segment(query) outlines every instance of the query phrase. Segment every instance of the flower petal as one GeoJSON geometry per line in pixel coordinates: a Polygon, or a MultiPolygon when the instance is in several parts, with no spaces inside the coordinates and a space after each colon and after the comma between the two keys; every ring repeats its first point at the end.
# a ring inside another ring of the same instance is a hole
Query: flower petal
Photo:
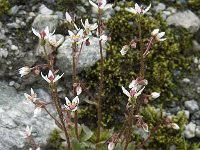
{"type": "Polygon", "coordinates": [[[139,5],[136,3],[135,4],[135,8],[136,12],[140,14],[141,13],[141,9],[139,5]]]}
{"type": "Polygon", "coordinates": [[[143,15],[144,14],[151,8],[151,4],[143,11],[143,15]]]}
{"type": "Polygon", "coordinates": [[[72,101],[72,103],[79,104],[79,99],[77,95],[72,101]]]}
{"type": "Polygon", "coordinates": [[[32,29],[33,33],[38,37],[41,39],[41,36],[39,32],[37,32],[33,27],[32,29]]]}
{"type": "Polygon", "coordinates": [[[65,99],[67,105],[71,104],[71,102],[66,96],[65,99]]]}
{"type": "Polygon", "coordinates": [[[54,82],[55,82],[61,78],[64,74],[64,73],[61,75],[57,75],[53,81],[54,82]]]}
{"type": "Polygon", "coordinates": [[[37,117],[41,112],[41,107],[36,107],[34,111],[34,116],[32,117],[37,117]]]}
{"type": "Polygon", "coordinates": [[[108,4],[102,9],[104,10],[108,10],[106,9],[112,8],[113,4],[108,4]]]}
{"type": "Polygon", "coordinates": [[[41,75],[43,79],[45,79],[48,83],[52,82],[46,77],[48,76],[44,76],[41,71],[41,75]]]}
{"type": "Polygon", "coordinates": [[[72,21],[72,19],[68,12],[65,13],[66,19],[67,21],[71,23],[72,21]]]}
{"type": "Polygon", "coordinates": [[[157,39],[158,39],[162,38],[165,34],[165,32],[160,32],[159,34],[158,32],[157,39]]]}
{"type": "Polygon", "coordinates": [[[93,1],[89,0],[89,3],[96,8],[98,8],[97,3],[96,5],[93,1]]]}
{"type": "Polygon", "coordinates": [[[122,89],[123,93],[129,97],[130,97],[130,93],[122,86],[122,89]]]}
{"type": "Polygon", "coordinates": [[[136,14],[137,14],[137,11],[135,9],[131,8],[125,8],[125,10],[131,13],[136,14]]]}

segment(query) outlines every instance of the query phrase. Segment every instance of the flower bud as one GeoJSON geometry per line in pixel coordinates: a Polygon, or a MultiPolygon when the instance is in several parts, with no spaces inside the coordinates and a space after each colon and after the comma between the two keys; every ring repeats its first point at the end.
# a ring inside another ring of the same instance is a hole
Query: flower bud
{"type": "Polygon", "coordinates": [[[160,93],[156,92],[152,92],[154,93],[151,93],[151,97],[155,99],[159,97],[160,97],[160,93]]]}
{"type": "Polygon", "coordinates": [[[176,130],[179,130],[181,128],[175,123],[171,123],[171,127],[176,130]]]}
{"type": "Polygon", "coordinates": [[[19,69],[19,73],[21,76],[22,78],[25,74],[26,75],[30,73],[32,69],[30,67],[26,66],[24,67],[23,67],[19,69]]]}

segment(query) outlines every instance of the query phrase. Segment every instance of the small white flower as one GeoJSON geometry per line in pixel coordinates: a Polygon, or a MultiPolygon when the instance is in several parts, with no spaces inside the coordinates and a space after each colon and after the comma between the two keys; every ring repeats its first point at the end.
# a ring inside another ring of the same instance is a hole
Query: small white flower
{"type": "Polygon", "coordinates": [[[80,30],[79,31],[76,35],[71,31],[69,29],[68,31],[70,37],[69,40],[73,43],[77,43],[78,44],[86,40],[87,39],[83,39],[84,34],[83,33],[83,29],[82,29],[80,30]]]}
{"type": "Polygon", "coordinates": [[[98,3],[97,4],[90,0],[89,1],[89,3],[96,8],[100,10],[103,10],[104,11],[110,8],[112,8],[113,4],[107,4],[107,1],[105,0],[98,0],[98,3]]]}
{"type": "Polygon", "coordinates": [[[25,74],[26,75],[30,73],[32,69],[30,67],[26,66],[24,67],[23,67],[18,70],[20,75],[21,75],[22,78],[25,74]]]}
{"type": "Polygon", "coordinates": [[[175,123],[171,123],[170,125],[173,129],[178,130],[181,128],[175,123]]]}
{"type": "Polygon", "coordinates": [[[26,93],[24,93],[24,95],[28,101],[35,102],[37,99],[37,95],[33,90],[31,87],[31,95],[30,95],[26,93]]]}
{"type": "Polygon", "coordinates": [[[49,44],[56,48],[62,44],[64,40],[63,36],[62,38],[60,38],[57,42],[56,38],[56,35],[50,35],[49,38],[49,44]]]}
{"type": "Polygon", "coordinates": [[[76,87],[76,91],[77,95],[80,95],[82,92],[82,86],[81,88],[80,84],[76,87]]]}
{"type": "Polygon", "coordinates": [[[31,127],[27,126],[24,132],[20,131],[19,131],[22,136],[22,138],[29,138],[31,135],[32,131],[32,127],[30,126],[31,127]]]}
{"type": "Polygon", "coordinates": [[[137,5],[139,4],[135,3],[135,8],[130,7],[132,8],[125,8],[125,10],[131,13],[136,14],[144,14],[150,9],[151,5],[151,4],[145,9],[142,8],[144,7],[137,5]]]}
{"type": "Polygon", "coordinates": [[[49,83],[54,83],[58,81],[63,75],[64,73],[61,75],[56,75],[56,77],[50,69],[47,77],[47,74],[45,77],[42,73],[41,71],[41,75],[43,79],[44,79],[49,83]]]}
{"type": "Polygon", "coordinates": [[[79,99],[77,95],[72,101],[72,102],[66,97],[65,96],[66,106],[64,103],[64,107],[65,106],[67,110],[74,111],[76,111],[78,107],[79,101],[79,99]]]}
{"type": "Polygon", "coordinates": [[[155,99],[159,97],[160,97],[160,93],[156,92],[152,92],[154,93],[151,93],[151,97],[155,99]]]}
{"type": "Polygon", "coordinates": [[[82,27],[83,26],[84,27],[86,34],[87,34],[91,35],[91,31],[95,30],[98,26],[97,23],[93,24],[89,24],[89,23],[88,19],[85,20],[85,24],[84,25],[81,18],[82,27]]]}
{"type": "Polygon", "coordinates": [[[70,24],[72,21],[72,19],[68,12],[65,13],[66,19],[70,24]]]}
{"type": "Polygon", "coordinates": [[[41,112],[42,108],[40,107],[36,107],[34,111],[34,113],[33,117],[37,117],[41,112]]]}
{"type": "Polygon", "coordinates": [[[108,36],[104,35],[101,35],[99,39],[100,40],[107,41],[108,40],[108,36]]]}
{"type": "Polygon", "coordinates": [[[108,150],[113,150],[115,146],[115,143],[113,142],[109,142],[108,146],[108,150]]]}
{"type": "Polygon", "coordinates": [[[121,50],[121,52],[120,50],[121,55],[125,55],[127,52],[129,48],[129,46],[128,45],[124,45],[121,50]]]}
{"type": "Polygon", "coordinates": [[[143,122],[142,127],[145,132],[149,132],[148,128],[148,124],[144,123],[143,122]]]}
{"type": "Polygon", "coordinates": [[[160,32],[159,34],[159,29],[154,29],[151,33],[152,36],[155,37],[156,40],[159,41],[165,41],[166,39],[167,38],[162,38],[165,34],[165,32],[160,32]]]}
{"type": "Polygon", "coordinates": [[[33,33],[38,37],[40,38],[38,39],[45,39],[43,40],[48,39],[49,36],[54,34],[55,30],[51,33],[50,34],[49,30],[48,26],[47,26],[44,31],[43,31],[40,33],[33,28],[32,29],[33,33]]]}

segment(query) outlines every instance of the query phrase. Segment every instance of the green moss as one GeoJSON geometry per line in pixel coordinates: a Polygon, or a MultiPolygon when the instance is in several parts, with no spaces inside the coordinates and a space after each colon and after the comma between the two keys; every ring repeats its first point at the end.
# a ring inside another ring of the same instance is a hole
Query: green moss
{"type": "MultiPolygon", "coordinates": [[[[126,88],[131,81],[136,78],[139,71],[140,62],[139,61],[138,54],[139,48],[129,51],[124,57],[120,53],[122,46],[130,42],[132,38],[138,37],[138,30],[135,21],[135,16],[122,9],[115,14],[112,18],[105,23],[111,35],[112,39],[107,46],[107,57],[105,61],[104,97],[103,104],[103,119],[104,125],[108,127],[120,125],[123,119],[125,105],[127,102],[126,96],[122,92],[121,87],[123,84],[126,88]]],[[[156,28],[160,28],[161,31],[165,31],[167,40],[163,42],[156,43],[153,47],[146,61],[147,66],[145,78],[149,81],[149,85],[145,88],[145,93],[149,93],[153,91],[161,92],[161,97],[156,102],[157,104],[162,103],[168,103],[173,100],[178,100],[179,96],[175,94],[175,89],[177,86],[177,80],[190,70],[189,65],[191,61],[190,53],[188,51],[192,49],[191,39],[192,37],[184,28],[168,28],[165,21],[158,15],[154,15],[153,17],[144,17],[142,20],[142,33],[145,40],[150,36],[151,31],[156,28]]],[[[97,65],[85,71],[84,77],[92,90],[99,86],[98,85],[99,72],[100,68],[98,62],[97,65]]],[[[85,118],[92,120],[91,118],[95,120],[95,114],[90,112],[95,112],[95,107],[86,107],[81,115],[85,118]]],[[[122,7],[130,6],[130,4],[123,3],[122,7]]]]}
{"type": "MultiPolygon", "coordinates": [[[[158,150],[162,150],[164,149],[169,150],[172,145],[176,146],[176,149],[179,150],[189,150],[187,149],[193,150],[197,150],[198,146],[199,145],[189,143],[185,141],[184,136],[183,138],[182,133],[184,129],[184,125],[186,121],[185,115],[183,111],[182,113],[179,113],[179,115],[173,117],[173,122],[178,124],[181,128],[178,130],[173,129],[168,127],[167,126],[162,124],[151,139],[147,144],[147,145],[144,147],[158,150]]],[[[142,114],[144,117],[149,126],[150,130],[152,130],[164,117],[161,112],[162,111],[156,110],[152,107],[145,107],[147,108],[143,109],[142,114]]],[[[139,140],[135,142],[137,143],[142,139],[138,139],[139,140]]]]}
{"type": "Polygon", "coordinates": [[[200,4],[200,0],[188,0],[188,3],[191,8],[195,10],[199,10],[200,4]]]}
{"type": "Polygon", "coordinates": [[[64,150],[64,147],[62,147],[62,141],[63,141],[59,134],[58,130],[56,129],[54,129],[50,135],[47,141],[47,144],[44,149],[47,150],[53,149],[56,150],[64,150]]]}
{"type": "Polygon", "coordinates": [[[8,11],[10,8],[10,4],[8,0],[0,0],[0,17],[8,13],[8,11]]]}

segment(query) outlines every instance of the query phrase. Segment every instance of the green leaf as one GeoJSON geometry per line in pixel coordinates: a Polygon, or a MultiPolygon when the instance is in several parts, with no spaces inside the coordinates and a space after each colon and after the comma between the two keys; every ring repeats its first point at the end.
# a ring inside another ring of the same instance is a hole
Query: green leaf
{"type": "Polygon", "coordinates": [[[118,143],[117,143],[114,149],[115,150],[121,150],[121,145],[118,143]]]}
{"type": "Polygon", "coordinates": [[[83,131],[80,136],[80,141],[83,142],[89,140],[93,135],[94,134],[87,126],[83,125],[82,126],[83,131]]]}
{"type": "Polygon", "coordinates": [[[72,139],[71,144],[72,142],[72,149],[75,150],[86,150],[86,149],[83,144],[79,143],[80,142],[76,139],[72,139]]]}

